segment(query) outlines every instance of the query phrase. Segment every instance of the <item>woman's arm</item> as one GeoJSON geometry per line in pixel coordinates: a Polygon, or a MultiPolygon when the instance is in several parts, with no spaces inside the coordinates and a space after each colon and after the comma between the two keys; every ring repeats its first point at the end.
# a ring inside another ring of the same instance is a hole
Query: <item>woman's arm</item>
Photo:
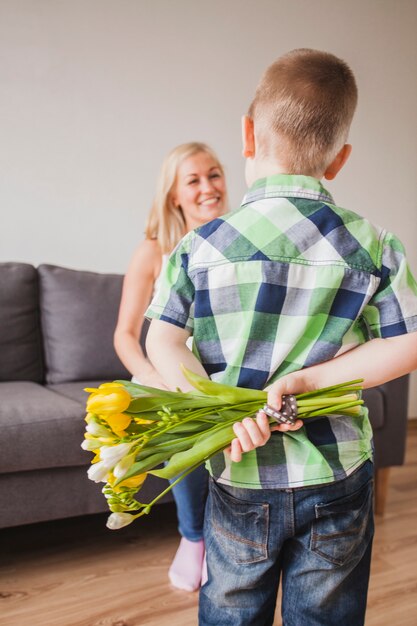
{"type": "Polygon", "coordinates": [[[143,384],[159,388],[166,388],[166,385],[161,377],[144,354],[139,343],[145,313],[152,296],[155,281],[161,269],[162,257],[159,245],[155,240],[145,240],[139,246],[134,254],[124,279],[122,294],[117,325],[114,334],[114,346],[117,354],[127,369],[143,384]]]}

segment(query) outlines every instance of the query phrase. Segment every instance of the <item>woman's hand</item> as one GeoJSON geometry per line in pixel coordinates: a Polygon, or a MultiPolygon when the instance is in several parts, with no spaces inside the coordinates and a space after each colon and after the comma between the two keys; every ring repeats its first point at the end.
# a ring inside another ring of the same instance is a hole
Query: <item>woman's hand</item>
{"type": "Polygon", "coordinates": [[[170,390],[166,384],[163,379],[153,366],[148,362],[146,368],[142,368],[140,373],[134,375],[134,378],[139,381],[139,383],[145,386],[161,389],[170,390]]]}

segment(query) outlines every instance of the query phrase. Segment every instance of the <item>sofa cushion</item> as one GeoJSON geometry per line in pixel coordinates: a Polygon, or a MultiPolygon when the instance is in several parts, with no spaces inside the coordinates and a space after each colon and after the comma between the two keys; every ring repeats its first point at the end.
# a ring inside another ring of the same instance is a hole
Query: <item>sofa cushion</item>
{"type": "Polygon", "coordinates": [[[123,276],[114,274],[105,274],[67,269],[51,265],[41,265],[38,269],[40,281],[40,295],[41,321],[43,333],[46,370],[46,379],[48,383],[56,383],[94,379],[112,379],[130,377],[116,355],[113,345],[113,335],[116,324],[122,286],[123,276]]]}
{"type": "Polygon", "coordinates": [[[42,349],[40,331],[38,297],[38,279],[36,269],[31,265],[23,263],[14,263],[0,263],[0,381],[28,380],[41,383],[43,376],[42,349]]]}
{"type": "Polygon", "coordinates": [[[86,388],[96,388],[104,382],[111,382],[102,380],[98,381],[84,381],[47,385],[47,388],[65,397],[80,403],[85,407],[89,394],[83,390],[86,388]]]}
{"type": "MultiPolygon", "coordinates": [[[[75,467],[60,468],[37,470],[0,475],[0,529],[51,520],[108,511],[107,502],[102,493],[103,484],[97,484],[89,480],[86,473],[87,468],[75,467]],[[9,494],[13,494],[12,500],[9,494]]],[[[18,617],[14,622],[15,626],[19,625],[18,617]]],[[[62,623],[62,620],[56,619],[55,624],[62,623]]]]}
{"type": "Polygon", "coordinates": [[[85,427],[85,409],[83,404],[56,393],[38,384],[30,382],[0,382],[0,402],[0,473],[20,472],[28,470],[83,465],[88,464],[91,456],[81,449],[85,427]]]}

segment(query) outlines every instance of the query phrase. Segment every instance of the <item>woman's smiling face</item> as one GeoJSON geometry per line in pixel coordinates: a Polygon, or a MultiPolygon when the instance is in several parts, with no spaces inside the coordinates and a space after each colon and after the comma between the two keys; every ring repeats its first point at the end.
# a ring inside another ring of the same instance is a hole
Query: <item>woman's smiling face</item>
{"type": "Polygon", "coordinates": [[[212,156],[204,152],[199,152],[185,159],[178,168],[176,180],[173,188],[172,197],[174,204],[182,208],[187,230],[191,230],[219,216],[226,212],[226,187],[225,180],[222,170],[212,156]]]}

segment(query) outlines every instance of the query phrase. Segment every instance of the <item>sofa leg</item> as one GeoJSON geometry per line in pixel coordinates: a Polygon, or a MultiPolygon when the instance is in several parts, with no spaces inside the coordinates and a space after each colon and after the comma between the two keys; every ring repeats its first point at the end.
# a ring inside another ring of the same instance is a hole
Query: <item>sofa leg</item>
{"type": "Polygon", "coordinates": [[[378,515],[384,515],[387,496],[388,488],[389,473],[390,469],[388,466],[384,468],[380,468],[375,471],[375,513],[378,515]]]}

